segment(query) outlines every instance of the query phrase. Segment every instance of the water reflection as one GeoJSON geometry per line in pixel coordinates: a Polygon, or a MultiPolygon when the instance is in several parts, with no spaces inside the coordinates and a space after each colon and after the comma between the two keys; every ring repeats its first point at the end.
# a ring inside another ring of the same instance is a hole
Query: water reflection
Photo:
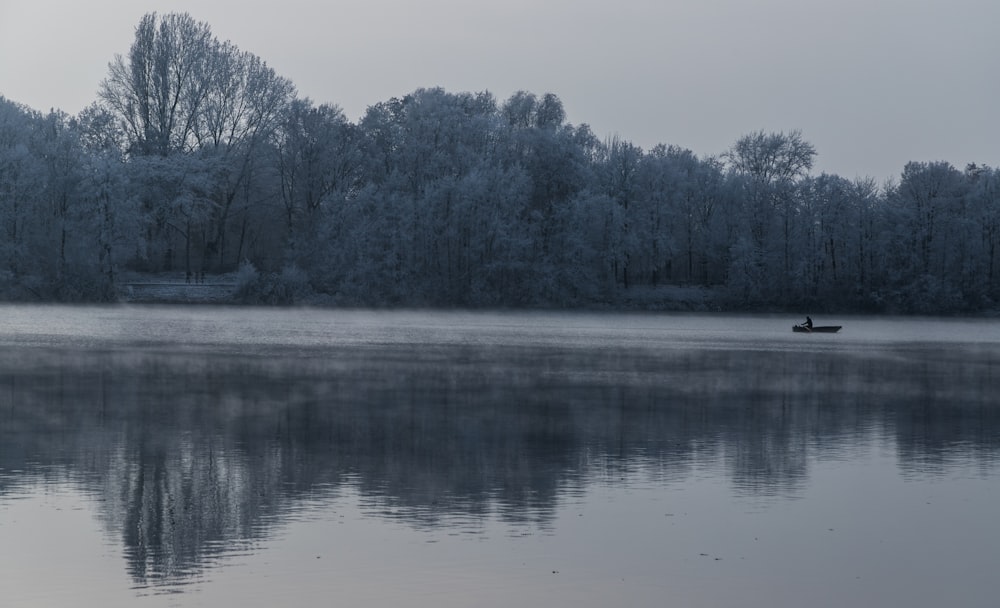
{"type": "Polygon", "coordinates": [[[137,586],[182,582],[196,576],[221,555],[251,549],[296,512],[303,501],[333,501],[342,491],[360,495],[366,513],[420,527],[453,526],[472,528],[485,516],[542,529],[550,526],[559,502],[593,482],[648,476],[660,483],[679,483],[706,467],[728,478],[734,492],[755,496],[795,497],[809,483],[810,466],[882,445],[895,447],[904,474],[924,476],[956,467],[995,470],[1000,449],[1000,362],[994,352],[914,346],[866,353],[694,349],[562,348],[553,346],[453,345],[423,348],[356,344],[345,348],[234,357],[184,349],[82,351],[43,348],[7,350],[0,358],[0,500],[18,491],[19,484],[61,483],[68,477],[99,499],[100,517],[107,531],[122,541],[129,575],[137,586]]]}

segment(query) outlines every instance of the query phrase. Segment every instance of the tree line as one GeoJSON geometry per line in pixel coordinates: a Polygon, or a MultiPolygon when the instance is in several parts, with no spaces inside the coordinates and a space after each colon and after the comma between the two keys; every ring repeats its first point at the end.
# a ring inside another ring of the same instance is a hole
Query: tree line
{"type": "Polygon", "coordinates": [[[9,299],[108,301],[117,299],[123,273],[237,274],[246,301],[284,303],[305,301],[344,305],[489,306],[656,306],[670,285],[710,292],[713,306],[736,310],[787,309],[935,313],[995,310],[1000,297],[1000,170],[972,163],[960,170],[945,162],[910,162],[891,183],[810,174],[817,151],[797,132],[750,132],[718,156],[700,156],[678,146],[660,145],[646,151],[616,136],[602,141],[585,125],[570,124],[558,96],[518,92],[502,102],[489,93],[454,93],[431,87],[372,105],[357,122],[350,122],[339,107],[307,100],[260,58],[214,37],[209,26],[185,14],[149,14],[139,22],[129,53],[113,58],[95,103],[74,117],[58,111],[41,113],[0,98],[0,295],[9,299]]]}

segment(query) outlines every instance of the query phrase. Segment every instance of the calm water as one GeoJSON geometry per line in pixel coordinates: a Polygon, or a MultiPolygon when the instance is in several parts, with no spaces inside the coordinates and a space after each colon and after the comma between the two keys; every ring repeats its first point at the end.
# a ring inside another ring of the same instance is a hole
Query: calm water
{"type": "Polygon", "coordinates": [[[1000,588],[1000,320],[817,318],[817,324],[844,324],[839,335],[793,335],[788,317],[738,316],[327,311],[130,307],[7,307],[0,333],[0,592],[6,605],[19,606],[622,606],[995,606],[1000,588]]]}

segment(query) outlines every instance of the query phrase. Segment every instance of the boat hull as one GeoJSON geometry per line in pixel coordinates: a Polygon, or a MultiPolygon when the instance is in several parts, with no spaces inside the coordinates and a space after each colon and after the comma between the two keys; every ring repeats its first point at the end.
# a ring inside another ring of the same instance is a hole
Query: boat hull
{"type": "Polygon", "coordinates": [[[800,325],[793,325],[793,332],[808,333],[837,333],[843,326],[815,326],[810,328],[800,325]]]}

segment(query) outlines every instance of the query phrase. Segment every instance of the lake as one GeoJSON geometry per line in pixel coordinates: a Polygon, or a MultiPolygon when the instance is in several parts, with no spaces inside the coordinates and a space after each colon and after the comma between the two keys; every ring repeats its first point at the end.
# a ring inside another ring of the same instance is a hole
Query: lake
{"type": "Polygon", "coordinates": [[[1000,320],[850,317],[816,318],[817,325],[843,324],[839,334],[792,334],[793,318],[773,316],[583,313],[372,311],[135,306],[80,307],[0,306],[0,590],[9,606],[508,606],[984,607],[997,605],[1000,531],[1000,320]]]}

